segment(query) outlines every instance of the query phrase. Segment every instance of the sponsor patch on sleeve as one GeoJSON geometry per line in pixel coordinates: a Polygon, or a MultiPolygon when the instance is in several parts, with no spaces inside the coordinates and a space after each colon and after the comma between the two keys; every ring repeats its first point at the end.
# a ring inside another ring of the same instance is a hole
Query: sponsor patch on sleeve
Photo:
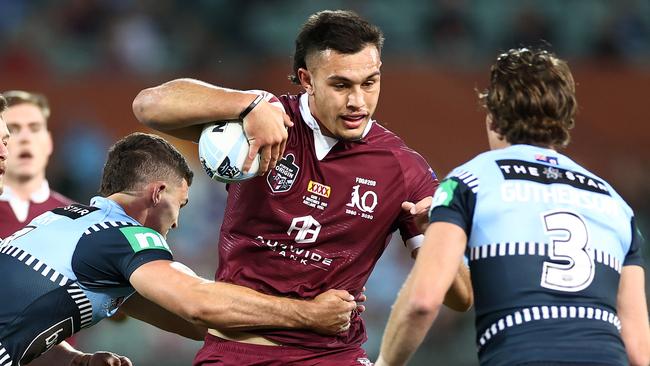
{"type": "Polygon", "coordinates": [[[147,227],[135,226],[131,226],[127,227],[123,227],[119,229],[129,242],[135,253],[145,250],[154,249],[165,250],[171,253],[171,251],[164,237],[156,231],[147,227]]]}
{"type": "Polygon", "coordinates": [[[454,193],[458,185],[458,181],[451,179],[445,179],[439,186],[436,191],[433,197],[432,208],[439,206],[448,206],[451,201],[452,201],[454,193]]]}

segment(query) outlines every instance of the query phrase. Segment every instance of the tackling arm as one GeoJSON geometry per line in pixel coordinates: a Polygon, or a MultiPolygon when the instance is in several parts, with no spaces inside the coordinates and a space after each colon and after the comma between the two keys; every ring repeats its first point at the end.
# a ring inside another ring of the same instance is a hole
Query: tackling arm
{"type": "Polygon", "coordinates": [[[621,324],[621,335],[623,339],[630,363],[630,365],[641,365],[645,366],[650,364],[650,332],[644,282],[644,271],[641,266],[633,265],[628,265],[623,267],[621,274],[618,294],[617,299],[617,311],[621,324]]]}
{"type": "Polygon", "coordinates": [[[375,366],[398,365],[404,365],[412,355],[421,343],[436,317],[445,296],[457,275],[467,240],[465,232],[459,227],[453,224],[442,222],[437,222],[430,225],[427,229],[423,245],[420,250],[414,266],[401,291],[394,305],[383,337],[380,355],[375,366]]]}
{"type": "Polygon", "coordinates": [[[155,326],[161,329],[192,339],[200,341],[204,339],[207,328],[203,326],[193,324],[143,297],[139,293],[135,293],[119,308],[130,316],[137,319],[155,326]]]}
{"type": "MultiPolygon", "coordinates": [[[[309,329],[326,334],[335,334],[348,328],[352,310],[356,308],[354,297],[345,290],[330,290],[308,301],[265,295],[248,288],[231,284],[206,280],[197,276],[188,268],[180,263],[166,260],[158,260],[144,264],[134,271],[130,278],[130,282],[139,294],[170,312],[193,324],[225,330],[241,330],[261,328],[280,328],[309,329]]],[[[178,333],[188,331],[183,324],[180,329],[173,329],[174,324],[179,325],[176,317],[169,322],[163,322],[163,328],[178,333]]],[[[154,319],[158,327],[163,319],[154,319]]]]}

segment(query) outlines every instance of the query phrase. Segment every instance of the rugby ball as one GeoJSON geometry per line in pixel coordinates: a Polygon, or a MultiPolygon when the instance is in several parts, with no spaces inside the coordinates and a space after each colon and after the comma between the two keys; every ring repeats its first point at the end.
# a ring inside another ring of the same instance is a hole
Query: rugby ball
{"type": "Polygon", "coordinates": [[[226,121],[219,121],[206,124],[203,129],[199,141],[199,157],[201,165],[209,177],[214,180],[225,183],[234,183],[243,181],[255,177],[259,170],[259,164],[260,158],[259,153],[254,159],[250,169],[247,173],[242,172],[242,168],[248,154],[249,148],[248,140],[243,129],[243,122],[239,120],[230,120],[226,121]]]}

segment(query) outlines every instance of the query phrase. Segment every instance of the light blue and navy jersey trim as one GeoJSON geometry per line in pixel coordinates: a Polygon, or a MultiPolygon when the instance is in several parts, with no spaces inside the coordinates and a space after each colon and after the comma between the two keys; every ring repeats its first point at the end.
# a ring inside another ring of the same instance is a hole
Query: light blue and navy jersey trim
{"type": "MultiPolygon", "coordinates": [[[[473,261],[495,257],[514,256],[521,256],[528,255],[546,257],[549,252],[549,243],[527,242],[512,242],[510,243],[496,243],[488,244],[478,247],[469,248],[469,262],[473,261]]],[[[609,267],[620,274],[623,265],[619,259],[605,251],[595,249],[588,250],[589,255],[595,262],[609,267]]]]}
{"type": "Polygon", "coordinates": [[[9,245],[0,246],[0,253],[16,258],[19,261],[23,263],[28,267],[37,272],[50,281],[60,286],[65,286],[71,283],[71,280],[64,275],[50,267],[44,262],[31,255],[22,249],[9,245]]]}
{"type": "Polygon", "coordinates": [[[609,184],[566,157],[554,151],[526,145],[515,145],[510,147],[485,153],[455,169],[441,183],[434,197],[430,215],[430,222],[442,221],[456,224],[466,232],[468,239],[466,253],[473,282],[476,314],[477,342],[481,363],[509,365],[531,361],[595,362],[616,364],[627,361],[619,332],[621,325],[615,311],[620,274],[624,265],[642,265],[641,238],[636,227],[632,211],[609,184]],[[603,352],[594,358],[586,357],[595,344],[603,352]],[[537,354],[529,348],[532,343],[545,352],[537,354]]]}
{"type": "Polygon", "coordinates": [[[0,343],[0,366],[10,366],[12,365],[12,361],[10,356],[7,351],[2,345],[2,343],[0,343]]]}
{"type": "Polygon", "coordinates": [[[131,274],[144,264],[157,260],[173,260],[172,255],[164,237],[152,229],[144,227],[127,215],[116,202],[96,196],[92,206],[74,204],[47,212],[36,218],[27,226],[4,240],[0,247],[0,276],[4,279],[0,291],[3,305],[0,309],[0,361],[0,366],[26,364],[53,346],[78,331],[113,315],[124,301],[135,292],[129,281],[131,274]]]}

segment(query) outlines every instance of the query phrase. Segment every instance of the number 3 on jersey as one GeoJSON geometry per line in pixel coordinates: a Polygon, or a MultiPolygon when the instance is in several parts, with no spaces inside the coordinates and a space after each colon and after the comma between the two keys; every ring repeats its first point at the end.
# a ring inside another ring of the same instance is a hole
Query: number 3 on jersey
{"type": "Polygon", "coordinates": [[[550,236],[549,256],[551,260],[569,262],[560,264],[548,261],[544,261],[540,286],[545,288],[567,292],[578,292],[588,287],[593,280],[595,269],[594,260],[588,251],[589,234],[584,219],[575,213],[563,211],[553,211],[542,215],[546,234],[550,236]]]}

